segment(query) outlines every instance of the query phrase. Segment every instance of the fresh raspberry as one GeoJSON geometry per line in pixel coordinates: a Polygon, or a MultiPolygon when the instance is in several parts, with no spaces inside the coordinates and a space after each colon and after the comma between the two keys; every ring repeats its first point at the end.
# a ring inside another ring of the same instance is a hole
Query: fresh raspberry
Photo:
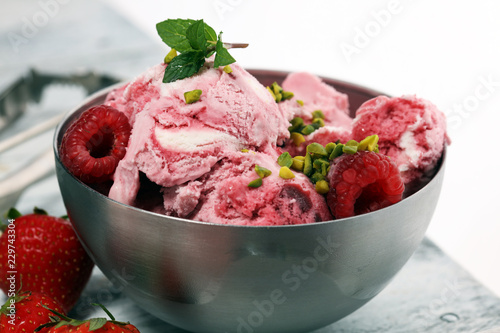
{"type": "Polygon", "coordinates": [[[401,200],[404,189],[404,185],[399,171],[396,165],[388,156],[378,153],[367,151],[360,151],[354,154],[345,154],[335,159],[332,164],[327,177],[329,181],[330,189],[327,195],[327,201],[332,213],[337,219],[361,214],[377,210],[388,206],[401,200]]]}
{"type": "Polygon", "coordinates": [[[72,174],[86,183],[98,183],[110,179],[115,170],[118,163],[125,155],[131,128],[127,117],[121,112],[109,106],[101,105],[86,110],[67,130],[62,140],[59,153],[62,162],[72,174]]]}

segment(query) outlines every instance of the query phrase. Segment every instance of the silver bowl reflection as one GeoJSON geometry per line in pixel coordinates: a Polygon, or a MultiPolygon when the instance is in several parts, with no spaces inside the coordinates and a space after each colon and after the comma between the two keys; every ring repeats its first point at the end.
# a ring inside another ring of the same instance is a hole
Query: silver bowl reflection
{"type": "MultiPolygon", "coordinates": [[[[378,294],[404,265],[416,249],[423,238],[437,203],[444,174],[444,160],[440,164],[439,169],[427,185],[399,203],[375,212],[355,217],[313,224],[271,227],[249,227],[212,224],[164,216],[122,204],[112,200],[74,178],[60,162],[57,150],[63,134],[71,122],[84,110],[93,105],[102,103],[109,89],[94,95],[79,107],[71,112],[57,128],[54,141],[57,175],[64,202],[76,232],[96,264],[108,278],[118,283],[125,293],[141,307],[167,322],[192,332],[265,332],[280,333],[307,332],[330,324],[353,312],[378,294]]],[[[336,89],[349,95],[351,108],[355,110],[362,102],[380,93],[344,82],[325,78],[326,82],[333,85],[336,89]]],[[[265,85],[282,81],[287,73],[270,71],[254,70],[253,74],[265,85]]]]}

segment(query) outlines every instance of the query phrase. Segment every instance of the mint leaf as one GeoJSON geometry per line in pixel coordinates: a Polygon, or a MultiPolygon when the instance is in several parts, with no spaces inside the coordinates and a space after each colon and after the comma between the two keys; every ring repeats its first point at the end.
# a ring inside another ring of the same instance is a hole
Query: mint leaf
{"type": "Polygon", "coordinates": [[[193,51],[188,51],[177,56],[167,65],[163,79],[163,83],[168,83],[173,82],[177,80],[186,78],[196,74],[203,65],[205,61],[205,51],[195,50],[193,51]]]}
{"type": "Polygon", "coordinates": [[[197,73],[205,62],[205,58],[208,58],[215,54],[214,67],[226,66],[236,61],[228,52],[227,48],[243,48],[249,45],[240,43],[232,44],[223,44],[221,38],[222,32],[217,35],[214,29],[208,25],[202,20],[180,19],[168,19],[156,25],[157,32],[163,41],[170,47],[181,53],[170,61],[165,71],[163,82],[171,82],[191,76],[197,73]]]}
{"type": "Polygon", "coordinates": [[[236,60],[230,55],[228,51],[224,46],[222,41],[221,38],[222,33],[220,33],[219,36],[216,46],[216,53],[214,61],[214,67],[217,68],[221,66],[225,66],[234,63],[236,60]]]}
{"type": "Polygon", "coordinates": [[[157,32],[163,41],[165,43],[170,47],[175,49],[180,52],[184,52],[192,50],[192,48],[186,36],[187,29],[193,24],[194,20],[188,19],[168,19],[168,20],[161,22],[156,25],[157,32]]]}
{"type": "Polygon", "coordinates": [[[205,51],[207,47],[207,39],[205,33],[205,25],[203,20],[197,20],[186,29],[186,37],[190,44],[193,50],[198,50],[205,51]]]}
{"type": "Polygon", "coordinates": [[[214,29],[208,25],[206,23],[205,26],[205,34],[207,41],[216,42],[217,40],[217,35],[214,29]]]}

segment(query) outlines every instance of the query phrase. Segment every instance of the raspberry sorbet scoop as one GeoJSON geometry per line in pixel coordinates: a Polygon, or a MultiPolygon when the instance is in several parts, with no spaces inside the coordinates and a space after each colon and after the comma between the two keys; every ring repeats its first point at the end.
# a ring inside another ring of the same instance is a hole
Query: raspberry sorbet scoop
{"type": "Polygon", "coordinates": [[[400,97],[393,97],[379,96],[364,103],[356,112],[356,116],[353,122],[352,135],[353,140],[359,140],[369,135],[377,134],[379,138],[379,151],[393,159],[401,172],[404,182],[408,183],[421,177],[434,168],[442,154],[445,144],[449,143],[449,139],[446,133],[446,119],[444,113],[437,109],[435,105],[426,100],[409,95],[400,97]]]}

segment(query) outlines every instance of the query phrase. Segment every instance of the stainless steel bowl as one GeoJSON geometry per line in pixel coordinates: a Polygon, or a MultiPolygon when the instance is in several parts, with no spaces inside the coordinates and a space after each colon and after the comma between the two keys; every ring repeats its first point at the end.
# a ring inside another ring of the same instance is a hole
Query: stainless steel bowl
{"type": "MultiPolygon", "coordinates": [[[[96,94],[70,113],[57,128],[54,141],[57,175],[64,202],[78,236],[97,265],[109,279],[117,282],[127,295],[141,307],[167,322],[192,332],[265,332],[280,333],[307,332],[330,324],[353,312],[378,294],[404,265],[422,240],[436,206],[444,174],[444,156],[436,175],[425,187],[397,204],[375,212],[355,217],[313,224],[270,227],[254,227],[211,224],[160,215],[122,204],[112,200],[87,186],[72,176],[60,162],[57,150],[63,134],[71,122],[84,110],[103,101],[109,89],[96,94]]],[[[355,110],[362,102],[380,93],[341,81],[324,79],[338,90],[349,94],[351,107],[355,110]]],[[[251,72],[266,85],[276,81],[281,82],[287,73],[260,70],[251,72]]]]}

